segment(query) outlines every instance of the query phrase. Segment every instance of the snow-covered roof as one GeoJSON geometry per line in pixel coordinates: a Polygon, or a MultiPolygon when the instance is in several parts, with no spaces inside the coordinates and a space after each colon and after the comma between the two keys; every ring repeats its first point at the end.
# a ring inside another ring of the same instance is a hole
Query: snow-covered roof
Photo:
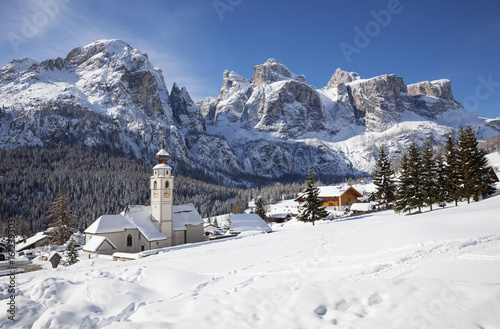
{"type": "Polygon", "coordinates": [[[255,214],[232,214],[231,218],[231,222],[230,231],[234,232],[257,231],[265,232],[267,233],[273,231],[269,226],[259,215],[255,214]]]}
{"type": "MultiPolygon", "coordinates": [[[[351,186],[320,186],[318,187],[319,191],[318,197],[320,198],[333,197],[339,197],[343,195],[345,193],[351,188],[355,191],[360,195],[361,195],[361,193],[351,186]]],[[[299,198],[303,197],[305,194],[303,193],[299,198]]]]}
{"type": "Polygon", "coordinates": [[[102,244],[106,241],[115,249],[116,249],[116,247],[110,240],[105,237],[101,236],[92,236],[91,238],[83,248],[84,251],[95,252],[97,251],[102,244]]]}
{"type": "Polygon", "coordinates": [[[153,169],[172,169],[171,167],[166,164],[162,163],[160,163],[153,167],[153,169]]]}
{"type": "MultiPolygon", "coordinates": [[[[158,228],[151,219],[151,206],[135,206],[130,206],[128,211],[117,215],[104,215],[100,217],[91,225],[85,231],[85,233],[92,234],[99,234],[117,232],[122,232],[128,229],[138,229],[148,241],[155,241],[168,239],[158,228]]],[[[204,224],[203,220],[193,204],[187,204],[183,205],[173,206],[173,230],[187,230],[186,225],[195,225],[204,224]]]]}
{"type": "Polygon", "coordinates": [[[166,150],[162,148],[156,155],[169,156],[169,154],[166,150]]]}
{"type": "Polygon", "coordinates": [[[351,205],[350,210],[353,211],[370,211],[374,209],[374,208],[373,204],[369,203],[355,203],[351,205]]]}
{"type": "Polygon", "coordinates": [[[155,225],[150,218],[150,206],[130,206],[128,212],[115,215],[104,215],[100,217],[91,225],[85,230],[85,233],[92,234],[99,234],[117,232],[122,232],[128,229],[138,229],[148,241],[154,241],[168,239],[155,225]]]}
{"type": "Polygon", "coordinates": [[[57,251],[52,251],[48,257],[49,262],[53,257],[57,255],[61,258],[63,258],[63,255],[57,251]]]}
{"type": "Polygon", "coordinates": [[[342,195],[347,191],[349,187],[345,186],[321,186],[317,188],[319,188],[319,192],[318,197],[330,197],[335,196],[337,197],[342,195]]]}
{"type": "Polygon", "coordinates": [[[45,238],[47,238],[47,234],[46,236],[45,232],[39,232],[34,235],[34,236],[27,239],[26,242],[18,244],[15,249],[16,251],[20,251],[29,247],[39,241],[45,238]]]}
{"type": "Polygon", "coordinates": [[[156,226],[151,220],[151,206],[130,206],[128,212],[120,214],[123,216],[130,222],[135,225],[138,229],[148,241],[154,241],[168,239],[163,233],[162,234],[156,226]]]}
{"type": "Polygon", "coordinates": [[[192,203],[188,204],[173,206],[173,230],[187,230],[186,225],[196,225],[203,224],[204,222],[201,216],[196,209],[192,203]]]}
{"type": "Polygon", "coordinates": [[[93,223],[83,232],[93,234],[105,233],[118,232],[124,231],[126,229],[132,229],[137,228],[135,224],[132,223],[120,214],[116,215],[103,215],[100,217],[93,223]]]}

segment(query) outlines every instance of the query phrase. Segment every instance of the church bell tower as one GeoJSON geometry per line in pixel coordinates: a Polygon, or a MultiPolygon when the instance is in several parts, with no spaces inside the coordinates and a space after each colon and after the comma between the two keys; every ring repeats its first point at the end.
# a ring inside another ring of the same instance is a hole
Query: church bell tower
{"type": "Polygon", "coordinates": [[[153,175],[150,179],[151,201],[151,219],[159,229],[167,238],[167,242],[168,246],[171,246],[173,242],[173,196],[174,178],[172,175],[172,168],[166,164],[169,159],[169,155],[165,148],[165,143],[163,139],[161,150],[155,155],[158,163],[153,169],[153,175]]]}

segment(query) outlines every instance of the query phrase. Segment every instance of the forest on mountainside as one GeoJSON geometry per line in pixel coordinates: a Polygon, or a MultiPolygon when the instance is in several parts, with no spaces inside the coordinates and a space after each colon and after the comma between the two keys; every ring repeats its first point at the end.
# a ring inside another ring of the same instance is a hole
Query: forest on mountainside
{"type": "MultiPolygon", "coordinates": [[[[10,150],[0,150],[0,230],[8,218],[14,218],[20,223],[27,219],[30,233],[33,234],[47,228],[50,223],[47,217],[48,207],[63,186],[66,190],[69,200],[69,208],[76,220],[75,227],[82,231],[102,214],[115,214],[121,212],[127,204],[138,205],[150,203],[149,180],[151,175],[152,165],[130,157],[119,151],[101,148],[93,148],[77,145],[60,145],[56,147],[22,147],[10,150]]],[[[174,204],[193,203],[203,217],[207,217],[244,210],[253,198],[260,196],[268,203],[283,198],[292,198],[303,189],[303,178],[299,179],[297,183],[273,183],[251,188],[240,186],[229,187],[206,182],[177,173],[174,168],[175,183],[174,196],[174,204]]]]}

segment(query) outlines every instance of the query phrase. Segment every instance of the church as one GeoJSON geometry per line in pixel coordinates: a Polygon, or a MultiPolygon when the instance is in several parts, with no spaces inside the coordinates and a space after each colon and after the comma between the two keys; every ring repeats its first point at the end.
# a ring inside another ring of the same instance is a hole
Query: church
{"type": "Polygon", "coordinates": [[[173,206],[174,177],[172,175],[172,169],[167,163],[169,156],[163,140],[161,150],[156,154],[157,165],[153,167],[153,175],[150,180],[151,206],[128,206],[122,213],[114,215],[102,215],[85,230],[84,258],[89,259],[98,254],[107,255],[112,255],[117,252],[134,253],[189,243],[204,241],[203,220],[192,204],[173,206]]]}

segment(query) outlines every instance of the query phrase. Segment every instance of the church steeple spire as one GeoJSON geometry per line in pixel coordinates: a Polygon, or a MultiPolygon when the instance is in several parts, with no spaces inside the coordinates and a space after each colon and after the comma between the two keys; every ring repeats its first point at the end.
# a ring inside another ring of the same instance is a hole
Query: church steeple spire
{"type": "Polygon", "coordinates": [[[150,177],[151,203],[151,218],[158,228],[168,239],[167,245],[170,246],[173,242],[173,200],[174,178],[172,175],[172,168],[167,163],[170,157],[165,148],[165,136],[163,136],[162,146],[156,157],[158,164],[153,167],[153,176],[150,177]]]}
{"type": "Polygon", "coordinates": [[[156,154],[156,158],[159,164],[165,164],[169,159],[169,154],[165,149],[165,137],[163,134],[162,139],[162,147],[160,151],[156,154]]]}

